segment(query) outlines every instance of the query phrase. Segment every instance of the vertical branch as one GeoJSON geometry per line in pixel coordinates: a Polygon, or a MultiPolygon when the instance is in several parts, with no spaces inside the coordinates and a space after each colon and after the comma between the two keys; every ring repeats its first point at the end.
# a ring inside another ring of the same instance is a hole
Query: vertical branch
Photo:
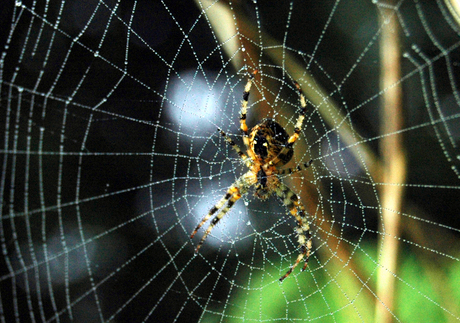
{"type": "Polygon", "coordinates": [[[375,316],[377,322],[391,322],[394,305],[395,287],[395,274],[397,270],[398,246],[400,231],[400,213],[403,201],[404,185],[406,174],[406,159],[404,151],[402,134],[398,133],[403,127],[402,90],[399,81],[401,77],[399,31],[397,17],[394,12],[382,11],[383,27],[380,45],[381,69],[382,108],[380,115],[382,140],[380,144],[380,149],[383,173],[381,179],[386,185],[381,186],[380,192],[382,209],[381,226],[380,249],[380,265],[377,278],[377,292],[375,316]]]}

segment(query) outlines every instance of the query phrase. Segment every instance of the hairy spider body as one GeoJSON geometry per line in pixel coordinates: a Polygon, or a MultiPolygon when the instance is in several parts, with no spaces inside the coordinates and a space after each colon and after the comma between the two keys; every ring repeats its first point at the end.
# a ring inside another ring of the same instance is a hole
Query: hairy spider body
{"type": "Polygon", "coordinates": [[[278,157],[278,162],[272,166],[279,167],[284,165],[290,161],[293,155],[293,151],[292,144],[288,144],[289,136],[285,130],[276,122],[270,119],[264,119],[252,129],[248,139],[250,143],[249,147],[257,157],[259,163],[263,165],[267,164],[278,157]],[[279,154],[284,150],[283,154],[279,154]]]}
{"type": "Polygon", "coordinates": [[[309,223],[306,213],[296,194],[279,179],[279,175],[297,172],[310,166],[312,160],[296,168],[282,169],[277,169],[287,163],[293,158],[293,144],[298,139],[300,131],[306,112],[306,100],[297,81],[294,84],[299,93],[300,99],[301,113],[298,117],[293,135],[289,136],[282,126],[270,119],[264,119],[249,131],[246,122],[246,116],[249,94],[253,79],[257,72],[257,69],[250,76],[243,93],[240,121],[240,127],[243,134],[243,142],[247,149],[247,155],[236,145],[234,141],[225,134],[222,130],[218,129],[227,142],[244,161],[249,170],[232,184],[222,199],[215,205],[196,227],[190,236],[193,238],[202,225],[217,212],[197,246],[195,251],[197,252],[213,228],[242,196],[248,192],[251,187],[255,187],[255,196],[263,200],[275,193],[295,218],[297,222],[297,227],[296,231],[300,248],[300,253],[295,262],[279,281],[283,281],[304,258],[305,262],[303,271],[307,266],[312,244],[309,223]]]}
{"type": "Polygon", "coordinates": [[[252,129],[248,139],[250,143],[249,148],[257,158],[257,162],[253,164],[250,172],[257,174],[257,179],[255,196],[261,199],[266,199],[274,192],[270,189],[278,186],[278,178],[275,176],[277,167],[281,166],[289,162],[293,155],[292,145],[288,144],[289,135],[286,132],[278,123],[270,119],[264,119],[252,129]],[[274,160],[278,156],[278,162],[273,165],[269,165],[270,161],[274,160]],[[284,153],[280,153],[284,150],[284,153]]]}

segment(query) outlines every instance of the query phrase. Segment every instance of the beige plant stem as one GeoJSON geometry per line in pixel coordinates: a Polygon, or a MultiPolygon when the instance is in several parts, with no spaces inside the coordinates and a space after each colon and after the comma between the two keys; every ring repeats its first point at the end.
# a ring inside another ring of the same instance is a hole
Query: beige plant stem
{"type": "Polygon", "coordinates": [[[397,274],[398,247],[400,232],[400,217],[404,192],[404,185],[406,174],[406,160],[402,134],[398,132],[403,126],[402,91],[399,81],[401,77],[401,68],[400,63],[401,55],[399,37],[399,25],[394,11],[382,11],[381,16],[381,22],[383,26],[380,43],[381,73],[382,104],[380,117],[382,139],[380,143],[380,148],[383,170],[382,182],[387,184],[380,187],[381,208],[380,251],[379,259],[380,267],[377,274],[377,295],[375,307],[375,321],[380,323],[393,322],[392,313],[394,309],[395,285],[395,278],[397,274]]]}
{"type": "Polygon", "coordinates": [[[460,1],[456,0],[446,0],[444,1],[446,6],[457,23],[460,27],[460,1]]]}

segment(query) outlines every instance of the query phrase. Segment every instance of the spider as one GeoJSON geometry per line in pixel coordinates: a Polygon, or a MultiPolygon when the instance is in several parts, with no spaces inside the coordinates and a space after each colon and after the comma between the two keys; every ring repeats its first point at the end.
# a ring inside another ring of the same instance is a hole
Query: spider
{"type": "Polygon", "coordinates": [[[294,192],[280,181],[280,175],[301,171],[311,165],[312,160],[300,166],[283,170],[278,168],[289,162],[293,155],[293,145],[299,136],[306,112],[306,100],[298,83],[294,81],[295,88],[299,91],[301,112],[297,120],[294,133],[290,136],[278,123],[270,119],[264,119],[249,131],[246,122],[247,105],[252,82],[258,71],[256,69],[250,76],[244,88],[240,119],[240,128],[243,134],[243,142],[248,151],[246,155],[222,129],[217,129],[226,141],[242,159],[249,170],[232,184],[225,195],[210,210],[191,234],[192,239],[197,232],[216,212],[221,210],[213,219],[197,246],[195,250],[196,254],[213,228],[242,196],[253,186],[255,187],[255,196],[265,201],[273,192],[279,197],[297,221],[296,231],[300,248],[300,253],[295,262],[280,280],[281,282],[290,275],[294,268],[305,258],[305,262],[302,271],[306,269],[312,246],[309,222],[306,215],[305,209],[294,192]]]}

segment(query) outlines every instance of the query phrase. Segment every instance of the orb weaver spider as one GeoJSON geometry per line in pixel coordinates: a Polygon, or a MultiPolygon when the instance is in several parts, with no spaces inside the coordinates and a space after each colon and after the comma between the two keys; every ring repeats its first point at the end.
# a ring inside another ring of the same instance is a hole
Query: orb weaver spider
{"type": "Polygon", "coordinates": [[[221,211],[213,218],[195,250],[196,254],[213,228],[242,196],[253,186],[255,187],[255,196],[263,200],[267,199],[274,192],[289,210],[290,214],[294,216],[297,221],[296,231],[300,248],[300,253],[295,262],[286,273],[278,280],[282,281],[289,276],[296,266],[305,258],[305,262],[302,271],[306,269],[312,246],[310,228],[305,209],[294,192],[279,180],[281,175],[300,171],[311,166],[312,160],[295,168],[283,169],[278,168],[289,162],[293,156],[293,145],[299,136],[306,113],[306,100],[298,83],[294,81],[294,85],[299,93],[301,112],[296,122],[294,134],[289,136],[282,126],[270,119],[264,119],[248,132],[246,117],[248,100],[253,80],[258,71],[256,69],[249,77],[244,89],[240,119],[240,128],[243,134],[243,142],[248,151],[246,155],[227,134],[220,129],[218,130],[225,140],[242,159],[249,170],[239,178],[230,187],[224,197],[214,205],[191,234],[192,239],[197,232],[216,212],[221,211]]]}

